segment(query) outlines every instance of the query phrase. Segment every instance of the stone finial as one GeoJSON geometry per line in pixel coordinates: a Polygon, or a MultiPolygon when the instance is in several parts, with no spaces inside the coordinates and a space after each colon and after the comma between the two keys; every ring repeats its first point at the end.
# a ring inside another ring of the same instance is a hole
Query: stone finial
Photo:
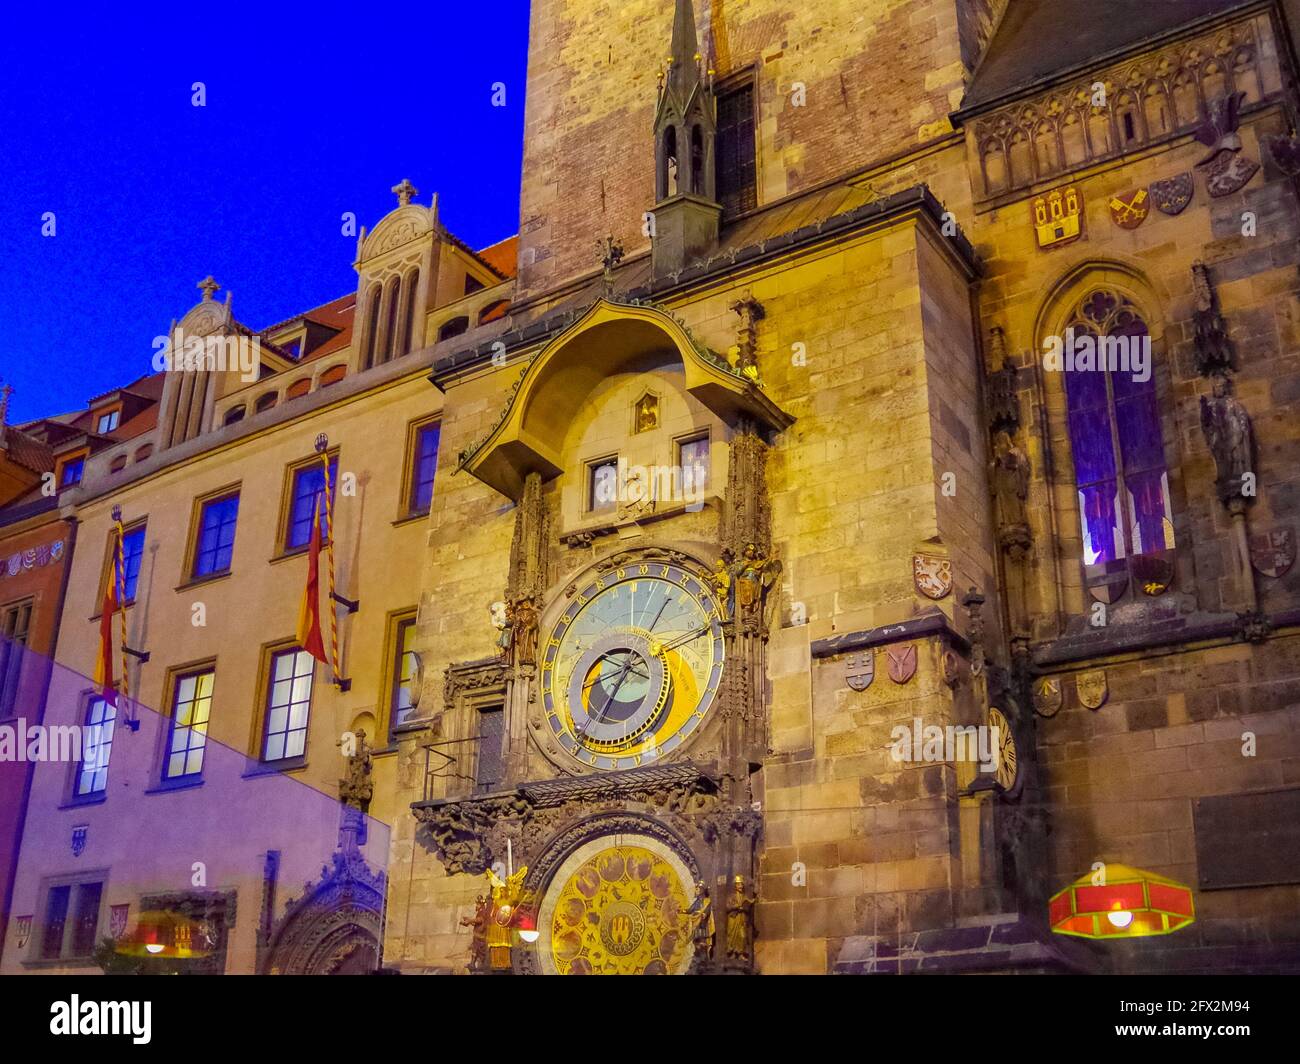
{"type": "Polygon", "coordinates": [[[13,392],[13,387],[5,383],[0,389],[0,430],[4,427],[7,422],[7,409],[10,397],[13,392]]]}
{"type": "Polygon", "coordinates": [[[413,197],[418,194],[418,189],[415,188],[409,180],[404,178],[401,182],[391,188],[391,191],[398,196],[399,206],[403,207],[409,205],[413,197]]]}
{"type": "Polygon", "coordinates": [[[196,285],[203,293],[202,302],[211,302],[217,290],[221,287],[214,279],[212,275],[209,275],[196,285]]]}

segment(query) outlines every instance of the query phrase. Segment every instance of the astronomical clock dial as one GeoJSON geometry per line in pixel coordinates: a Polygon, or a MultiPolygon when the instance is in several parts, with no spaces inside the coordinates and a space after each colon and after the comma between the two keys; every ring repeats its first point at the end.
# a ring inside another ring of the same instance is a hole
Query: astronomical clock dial
{"type": "Polygon", "coordinates": [[[996,728],[998,740],[996,779],[1005,792],[1010,792],[1014,789],[1018,776],[1017,752],[1013,729],[1004,714],[998,708],[990,708],[988,712],[988,725],[990,729],[996,728]]]}
{"type": "Polygon", "coordinates": [[[705,583],[691,572],[672,563],[632,563],[599,576],[576,592],[541,651],[541,682],[544,712],[557,741],[569,755],[595,770],[614,770],[652,763],[677,749],[702,723],[717,694],[723,665],[724,645],[719,607],[705,583]]]}

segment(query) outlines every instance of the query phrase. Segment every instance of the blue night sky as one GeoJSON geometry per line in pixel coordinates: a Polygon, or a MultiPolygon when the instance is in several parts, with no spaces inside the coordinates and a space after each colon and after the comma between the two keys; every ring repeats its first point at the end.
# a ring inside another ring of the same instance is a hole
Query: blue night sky
{"type": "Polygon", "coordinates": [[[389,187],[409,176],[425,205],[437,190],[444,223],[476,249],[517,230],[528,21],[527,0],[493,0],[466,6],[439,0],[430,5],[166,5],[138,17],[128,7],[30,4],[11,7],[0,52],[0,285],[0,378],[14,386],[9,423],[82,408],[88,399],[149,372],[153,339],[201,297],[194,285],[209,273],[232,292],[236,318],[257,329],[355,290],[355,237],[341,235],[341,214],[352,211],[369,228],[397,202],[389,187]],[[191,106],[191,84],[206,83],[206,107],[191,106]],[[45,211],[56,213],[57,236],[40,235],[45,211]],[[493,82],[506,84],[506,107],[491,106],[493,82]]]}

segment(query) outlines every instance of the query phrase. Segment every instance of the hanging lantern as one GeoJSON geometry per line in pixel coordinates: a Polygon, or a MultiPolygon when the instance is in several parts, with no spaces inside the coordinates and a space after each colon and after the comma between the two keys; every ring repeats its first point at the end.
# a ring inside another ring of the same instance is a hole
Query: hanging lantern
{"type": "Polygon", "coordinates": [[[178,913],[164,910],[148,910],[140,914],[136,927],[118,942],[116,952],[126,955],[180,959],[205,957],[210,954],[208,934],[202,926],[178,913]]]}
{"type": "Polygon", "coordinates": [[[1107,863],[1105,867],[1105,883],[1096,886],[1093,873],[1087,873],[1050,899],[1049,920],[1053,932],[1094,939],[1129,938],[1172,933],[1194,922],[1193,894],[1189,887],[1157,874],[1123,865],[1107,863]]]}

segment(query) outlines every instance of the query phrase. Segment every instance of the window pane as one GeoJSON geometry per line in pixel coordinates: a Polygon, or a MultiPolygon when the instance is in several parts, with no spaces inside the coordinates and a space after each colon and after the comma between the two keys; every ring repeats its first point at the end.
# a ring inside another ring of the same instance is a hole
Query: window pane
{"type": "MultiPolygon", "coordinates": [[[[132,601],[136,596],[138,580],[142,562],[146,529],[143,524],[126,532],[123,538],[122,544],[124,567],[124,601],[132,601]]],[[[110,579],[115,579],[116,558],[110,558],[110,579]]]]}
{"type": "Polygon", "coordinates": [[[500,781],[503,775],[502,754],[502,746],[504,727],[504,714],[500,708],[479,711],[479,737],[475,778],[478,789],[486,791],[500,781]]]}
{"type": "Polygon", "coordinates": [[[201,773],[208,726],[210,717],[213,674],[210,670],[203,673],[181,678],[177,683],[171,721],[170,755],[165,768],[165,779],[201,773]]]}
{"type": "Polygon", "coordinates": [[[716,167],[717,196],[725,214],[734,214],[756,207],[756,180],[753,89],[752,85],[746,85],[719,95],[717,102],[716,167]]]}
{"type": "MultiPolygon", "coordinates": [[[[320,511],[323,539],[325,535],[325,513],[322,505],[324,490],[324,469],[318,461],[294,471],[289,524],[286,537],[286,550],[304,546],[309,542],[314,512],[320,511]]],[[[331,500],[337,497],[337,458],[330,459],[331,500]]]]}
{"type": "Polygon", "coordinates": [[[590,472],[588,506],[589,510],[601,510],[613,506],[617,498],[617,460],[613,459],[590,467],[590,472]]]}
{"type": "Polygon", "coordinates": [[[76,794],[82,796],[104,792],[115,725],[115,707],[104,698],[94,698],[89,704],[86,716],[86,725],[83,735],[82,761],[78,774],[76,794]]]}
{"type": "Polygon", "coordinates": [[[239,496],[233,495],[205,503],[202,509],[193,570],[194,577],[229,571],[230,566],[237,519],[239,496]]]}
{"type": "Polygon", "coordinates": [[[71,888],[68,884],[50,888],[48,893],[41,948],[41,957],[47,959],[57,958],[61,955],[64,933],[68,911],[71,888]]]}
{"type": "Polygon", "coordinates": [[[390,717],[391,723],[390,730],[405,722],[412,710],[412,687],[415,671],[415,655],[414,650],[415,620],[403,620],[398,627],[396,653],[396,665],[390,717]]]}
{"type": "Polygon", "coordinates": [[[709,437],[702,437],[698,439],[683,442],[680,447],[681,481],[684,496],[689,500],[696,499],[707,488],[709,467],[709,437]]]}
{"type": "Polygon", "coordinates": [[[440,425],[429,425],[418,430],[413,466],[410,508],[413,512],[423,512],[428,510],[432,500],[440,433],[440,425]]]}
{"type": "Polygon", "coordinates": [[[267,710],[264,744],[264,761],[300,756],[305,751],[305,737],[308,724],[312,683],[315,661],[306,651],[290,650],[274,655],[271,668],[272,677],[283,677],[272,683],[267,710]]]}
{"type": "Polygon", "coordinates": [[[66,463],[63,467],[60,480],[60,487],[73,485],[81,481],[84,468],[84,459],[78,458],[66,463]]]}

